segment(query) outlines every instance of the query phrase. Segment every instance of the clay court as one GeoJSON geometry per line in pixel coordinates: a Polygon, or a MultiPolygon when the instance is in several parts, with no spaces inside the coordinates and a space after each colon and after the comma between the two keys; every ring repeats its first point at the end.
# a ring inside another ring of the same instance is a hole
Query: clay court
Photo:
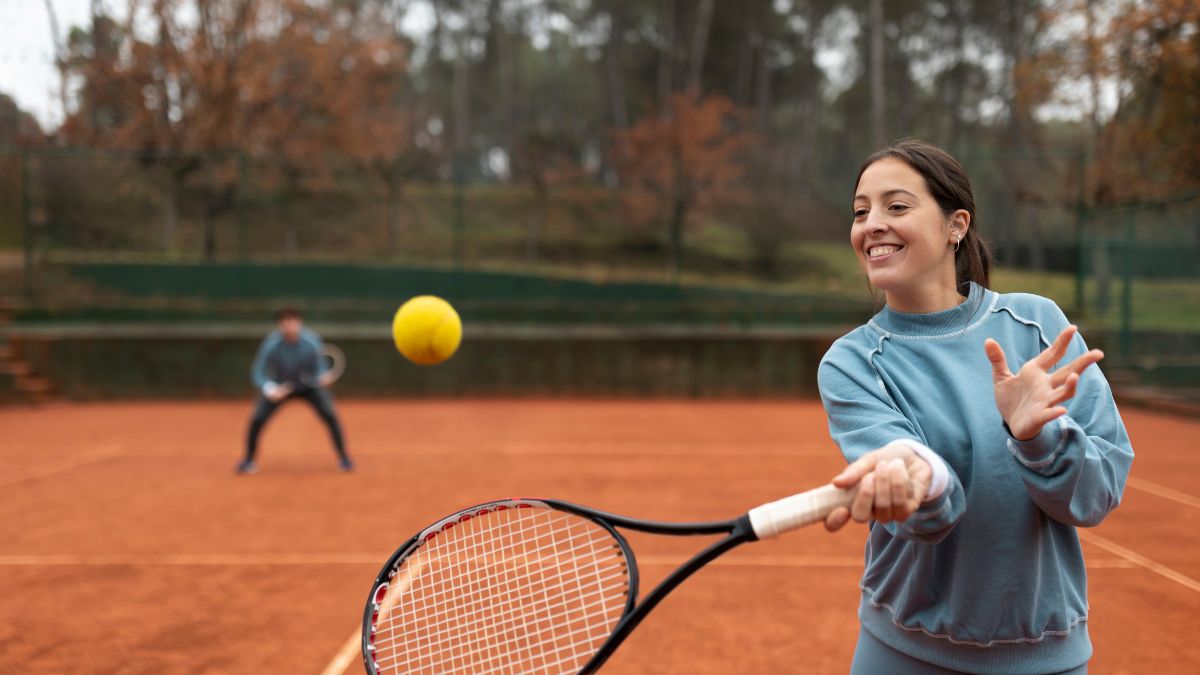
{"type": "MultiPolygon", "coordinates": [[[[302,405],[287,406],[265,431],[258,476],[233,476],[249,407],[245,402],[76,405],[0,409],[0,595],[0,671],[16,673],[308,673],[322,675],[363,672],[357,649],[362,608],[372,580],[392,548],[442,514],[472,503],[508,496],[556,497],[639,517],[674,520],[718,519],[824,481],[842,465],[816,402],[412,401],[341,401],[356,474],[339,474],[319,421],[302,405]]],[[[612,673],[842,673],[848,669],[857,630],[855,613],[864,533],[860,525],[831,536],[819,528],[743,547],[699,572],[649,616],[604,669],[612,673]]],[[[1200,607],[1200,499],[1193,476],[1200,474],[1200,457],[1193,450],[1200,422],[1128,409],[1123,412],[1137,455],[1123,506],[1099,528],[1082,532],[1089,567],[1094,673],[1191,673],[1200,659],[1193,620],[1200,607]]],[[[632,535],[631,543],[650,582],[667,573],[703,542],[632,535]]]]}

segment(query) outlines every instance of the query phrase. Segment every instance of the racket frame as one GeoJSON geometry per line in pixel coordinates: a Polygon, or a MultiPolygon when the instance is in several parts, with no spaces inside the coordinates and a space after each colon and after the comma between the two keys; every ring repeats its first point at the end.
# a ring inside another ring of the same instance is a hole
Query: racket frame
{"type": "MultiPolygon", "coordinates": [[[[318,362],[322,359],[328,358],[332,363],[327,372],[334,373],[334,378],[326,387],[331,386],[337,382],[344,373],[346,366],[346,360],[343,350],[336,345],[324,342],[318,356],[318,362]]],[[[302,374],[299,383],[308,389],[316,389],[323,388],[319,383],[319,377],[314,374],[302,374]]]]}
{"type": "MultiPolygon", "coordinates": [[[[552,507],[586,517],[602,524],[648,533],[678,536],[728,535],[698,552],[672,572],[637,602],[636,587],[632,585],[630,597],[632,606],[627,609],[609,637],[580,671],[580,675],[587,675],[597,671],[641,622],[669,593],[703,566],[732,549],[744,543],[757,540],[748,513],[731,520],[682,523],[643,520],[610,513],[558,500],[540,500],[552,507]]],[[[630,563],[631,577],[636,577],[638,568],[634,553],[630,548],[626,553],[630,563]]]]}
{"type": "Polygon", "coordinates": [[[369,675],[377,675],[374,658],[373,630],[381,604],[401,562],[420,548],[428,538],[458,523],[464,516],[477,517],[484,510],[492,511],[499,507],[510,508],[547,507],[588,519],[608,532],[619,546],[627,562],[629,585],[625,609],[610,635],[580,671],[581,675],[596,672],[650,612],[676,587],[709,562],[739,545],[757,539],[748,514],[730,520],[686,523],[653,521],[627,517],[555,499],[514,498],[481,503],[440,519],[409,539],[388,558],[371,587],[364,612],[361,645],[364,665],[369,675]],[[618,528],[654,534],[681,536],[727,535],[697,553],[667,576],[638,602],[639,570],[635,553],[618,528]]]}

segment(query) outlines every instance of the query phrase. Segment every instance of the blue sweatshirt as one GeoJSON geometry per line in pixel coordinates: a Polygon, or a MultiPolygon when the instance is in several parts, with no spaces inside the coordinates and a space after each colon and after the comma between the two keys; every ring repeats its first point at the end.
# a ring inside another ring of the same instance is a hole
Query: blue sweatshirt
{"type": "MultiPolygon", "coordinates": [[[[983,348],[988,336],[1000,342],[1013,373],[1047,347],[1070,322],[1051,300],[1028,294],[998,294],[973,283],[967,300],[955,308],[930,314],[906,314],[885,308],[869,322],[836,341],[819,366],[819,385],[832,436],[849,462],[894,440],[914,440],[931,448],[950,469],[946,490],[903,523],[870,524],[859,614],[863,627],[879,640],[908,655],[942,667],[971,673],[1040,674],[1061,672],[1087,663],[1092,651],[1086,627],[1088,609],[1085,568],[1076,528],[1094,526],[1119,504],[1134,453],[1102,371],[1093,366],[1082,372],[1075,396],[1064,404],[1069,414],[1050,423],[1033,440],[1017,441],[1008,435],[994,400],[991,365],[983,348]]],[[[1081,336],[1075,335],[1061,366],[1088,350],[1081,336]]]]}
{"type": "Polygon", "coordinates": [[[268,386],[288,383],[294,386],[303,384],[302,378],[313,382],[328,369],[321,356],[322,344],[321,338],[312,330],[303,328],[296,342],[287,342],[279,330],[274,330],[265,337],[258,350],[251,369],[252,380],[256,387],[265,393],[268,386]]]}

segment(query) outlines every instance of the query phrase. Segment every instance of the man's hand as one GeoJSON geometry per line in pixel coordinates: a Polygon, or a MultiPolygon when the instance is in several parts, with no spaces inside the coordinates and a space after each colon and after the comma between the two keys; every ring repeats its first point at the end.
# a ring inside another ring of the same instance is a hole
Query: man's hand
{"type": "Polygon", "coordinates": [[[825,528],[831,532],[839,529],[852,519],[858,522],[873,520],[883,523],[906,520],[919,508],[930,487],[933,472],[929,464],[908,446],[901,443],[893,443],[868,453],[849,465],[831,481],[836,486],[845,490],[858,484],[859,490],[849,509],[842,507],[831,512],[825,521],[825,528]]]}
{"type": "Polygon", "coordinates": [[[985,343],[985,351],[993,366],[993,385],[997,408],[1014,438],[1026,441],[1037,436],[1045,424],[1065,414],[1067,410],[1061,404],[1075,395],[1079,378],[1084,369],[1102,359],[1105,355],[1099,350],[1092,350],[1080,356],[1053,373],[1049,372],[1064,356],[1072,338],[1078,330],[1073,324],[1062,331],[1051,346],[1023,365],[1015,375],[1009,370],[1003,350],[997,342],[989,338],[985,343]]]}
{"type": "Polygon", "coordinates": [[[318,388],[326,388],[332,385],[335,380],[335,377],[331,371],[327,371],[321,375],[318,379],[318,388]]]}
{"type": "Polygon", "coordinates": [[[292,393],[292,385],[288,383],[278,384],[268,387],[264,393],[268,400],[273,403],[278,403],[292,393]]]}

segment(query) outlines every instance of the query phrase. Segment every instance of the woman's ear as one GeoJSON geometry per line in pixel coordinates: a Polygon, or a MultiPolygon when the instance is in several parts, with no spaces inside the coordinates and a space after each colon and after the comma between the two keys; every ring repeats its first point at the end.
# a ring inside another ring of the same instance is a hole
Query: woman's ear
{"type": "Polygon", "coordinates": [[[949,227],[952,243],[958,242],[965,238],[971,224],[971,220],[970,213],[962,208],[949,215],[949,227]]]}

